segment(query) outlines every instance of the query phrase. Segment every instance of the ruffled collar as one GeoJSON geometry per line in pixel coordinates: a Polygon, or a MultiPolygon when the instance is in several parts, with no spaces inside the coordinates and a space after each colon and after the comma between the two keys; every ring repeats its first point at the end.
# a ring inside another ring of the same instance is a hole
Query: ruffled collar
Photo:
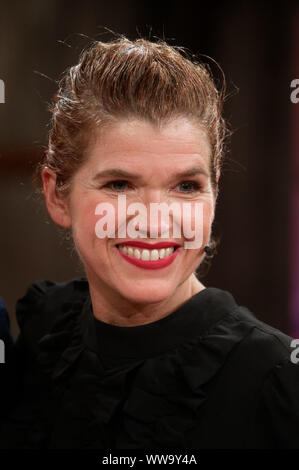
{"type": "Polygon", "coordinates": [[[176,348],[190,339],[203,336],[229,313],[238,307],[234,299],[230,293],[213,287],[208,287],[196,294],[176,310],[162,319],[144,325],[129,327],[124,327],[108,324],[96,318],[93,313],[90,295],[88,294],[82,311],[81,322],[83,329],[83,339],[86,346],[100,356],[105,364],[108,365],[124,363],[134,359],[141,360],[161,354],[176,348]]]}
{"type": "MultiPolygon", "coordinates": [[[[121,327],[110,325],[96,319],[92,311],[87,280],[74,282],[68,287],[70,294],[64,297],[62,291],[58,297],[64,298],[51,331],[41,335],[36,345],[37,359],[43,369],[52,379],[52,391],[59,406],[59,411],[51,435],[50,448],[185,448],[188,443],[188,434],[200,418],[201,409],[208,398],[208,385],[225,364],[231,350],[246,337],[254,326],[241,312],[233,297],[228,292],[215,288],[206,288],[165,318],[146,325],[131,327],[121,327]]],[[[35,314],[25,327],[29,337],[36,321],[35,314]]],[[[48,299],[49,313],[54,314],[48,299]]],[[[24,304],[24,314],[27,309],[24,304]]]]}
{"type": "MultiPolygon", "coordinates": [[[[164,318],[145,325],[129,327],[124,327],[108,324],[96,318],[93,313],[88,283],[85,278],[73,284],[73,303],[68,299],[61,306],[61,311],[49,332],[41,336],[37,343],[38,361],[46,372],[48,371],[54,380],[62,378],[79,359],[85,350],[96,355],[102,366],[103,370],[113,367],[121,367],[161,355],[173,351],[187,343],[199,341],[224,322],[230,324],[232,319],[231,313],[239,308],[233,297],[229,292],[213,287],[206,288],[196,294],[176,310],[164,318]]],[[[28,331],[35,330],[30,328],[31,322],[27,326],[28,331]]]]}

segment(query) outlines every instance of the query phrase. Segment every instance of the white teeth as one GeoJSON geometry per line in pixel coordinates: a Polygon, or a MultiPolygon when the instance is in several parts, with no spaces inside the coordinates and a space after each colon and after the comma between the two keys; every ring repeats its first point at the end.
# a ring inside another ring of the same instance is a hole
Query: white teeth
{"type": "Polygon", "coordinates": [[[155,250],[151,250],[150,257],[150,259],[154,261],[154,260],[158,260],[159,258],[159,254],[158,250],[154,249],[155,250]]]}
{"type": "Polygon", "coordinates": [[[142,250],[141,254],[141,258],[142,260],[146,260],[146,261],[150,260],[150,251],[145,249],[146,250],[142,250]]]}
{"type": "Polygon", "coordinates": [[[127,253],[129,256],[133,256],[134,255],[134,251],[132,247],[128,247],[127,252],[127,253]]]}
{"type": "Polygon", "coordinates": [[[155,249],[151,250],[145,249],[139,249],[124,245],[119,245],[118,247],[120,251],[124,253],[137,259],[140,259],[146,261],[154,261],[160,259],[162,259],[171,255],[174,251],[174,247],[169,247],[165,249],[163,248],[159,250],[155,249]]]}

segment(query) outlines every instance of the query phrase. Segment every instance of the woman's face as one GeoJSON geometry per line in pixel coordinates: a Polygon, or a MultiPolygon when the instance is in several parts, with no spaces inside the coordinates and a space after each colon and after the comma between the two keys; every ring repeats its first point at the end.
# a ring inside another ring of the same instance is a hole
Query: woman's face
{"type": "Polygon", "coordinates": [[[188,119],[178,118],[158,130],[148,123],[140,120],[122,121],[107,128],[99,134],[95,143],[91,147],[87,159],[74,176],[66,208],[68,221],[63,225],[71,225],[75,244],[86,270],[88,280],[98,289],[104,289],[116,297],[143,304],[161,302],[173,294],[181,284],[191,282],[191,277],[203,258],[205,245],[209,242],[211,227],[214,216],[215,199],[212,189],[209,160],[210,156],[210,148],[206,135],[188,119]],[[148,215],[147,224],[139,224],[134,227],[143,234],[143,238],[135,238],[127,232],[125,238],[119,237],[117,231],[118,224],[128,227],[128,222],[136,216],[137,212],[130,215],[118,212],[119,195],[126,196],[126,207],[136,202],[144,205],[148,215]],[[184,242],[191,240],[183,235],[183,226],[181,236],[174,237],[172,231],[174,223],[184,224],[191,223],[190,227],[195,228],[194,208],[196,203],[200,203],[203,209],[202,244],[195,249],[184,249],[184,242]],[[150,219],[150,211],[151,203],[163,203],[169,205],[174,202],[179,204],[182,215],[185,202],[192,208],[191,213],[169,218],[169,226],[165,217],[156,222],[150,219]],[[107,203],[115,212],[115,220],[110,211],[110,223],[115,222],[115,238],[101,238],[96,234],[97,223],[102,218],[96,210],[99,203],[107,203]],[[174,252],[159,247],[153,252],[151,245],[160,242],[175,242],[179,245],[174,252]],[[193,169],[198,170],[189,176],[178,175],[193,169]],[[150,235],[150,229],[158,231],[153,239],[150,235]],[[145,243],[145,252],[136,242],[145,243]],[[167,226],[170,235],[163,239],[167,226]],[[170,255],[168,260],[164,255],[170,255]]]}

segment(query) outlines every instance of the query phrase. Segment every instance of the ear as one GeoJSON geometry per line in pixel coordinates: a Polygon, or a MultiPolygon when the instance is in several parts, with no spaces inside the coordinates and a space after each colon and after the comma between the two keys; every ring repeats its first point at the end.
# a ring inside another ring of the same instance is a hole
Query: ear
{"type": "Polygon", "coordinates": [[[45,197],[46,205],[49,213],[53,221],[57,224],[63,227],[68,228],[72,226],[70,213],[68,204],[66,199],[61,196],[57,195],[56,184],[56,173],[46,166],[42,171],[43,190],[45,197]]]}
{"type": "Polygon", "coordinates": [[[216,178],[217,184],[218,184],[220,176],[220,169],[218,169],[216,173],[216,178]]]}

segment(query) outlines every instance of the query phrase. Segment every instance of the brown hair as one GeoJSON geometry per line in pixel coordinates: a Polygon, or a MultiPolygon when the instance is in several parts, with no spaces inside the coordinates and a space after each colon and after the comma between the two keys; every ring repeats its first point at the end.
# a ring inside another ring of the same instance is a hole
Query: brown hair
{"type": "Polygon", "coordinates": [[[36,169],[34,176],[35,185],[41,189],[41,170],[46,165],[57,173],[57,189],[66,194],[69,190],[72,177],[85,159],[91,139],[97,129],[108,123],[130,117],[144,119],[158,126],[172,118],[184,116],[196,121],[207,134],[211,148],[211,173],[214,192],[219,193],[215,175],[221,165],[223,156],[223,146],[226,135],[226,126],[221,114],[224,97],[224,90],[218,92],[207,66],[190,59],[182,48],[170,46],[163,41],[153,42],[143,39],[132,41],[122,37],[107,43],[93,41],[80,55],[78,64],[67,69],[59,82],[59,89],[49,108],[52,116],[47,149],[36,169]]]}

